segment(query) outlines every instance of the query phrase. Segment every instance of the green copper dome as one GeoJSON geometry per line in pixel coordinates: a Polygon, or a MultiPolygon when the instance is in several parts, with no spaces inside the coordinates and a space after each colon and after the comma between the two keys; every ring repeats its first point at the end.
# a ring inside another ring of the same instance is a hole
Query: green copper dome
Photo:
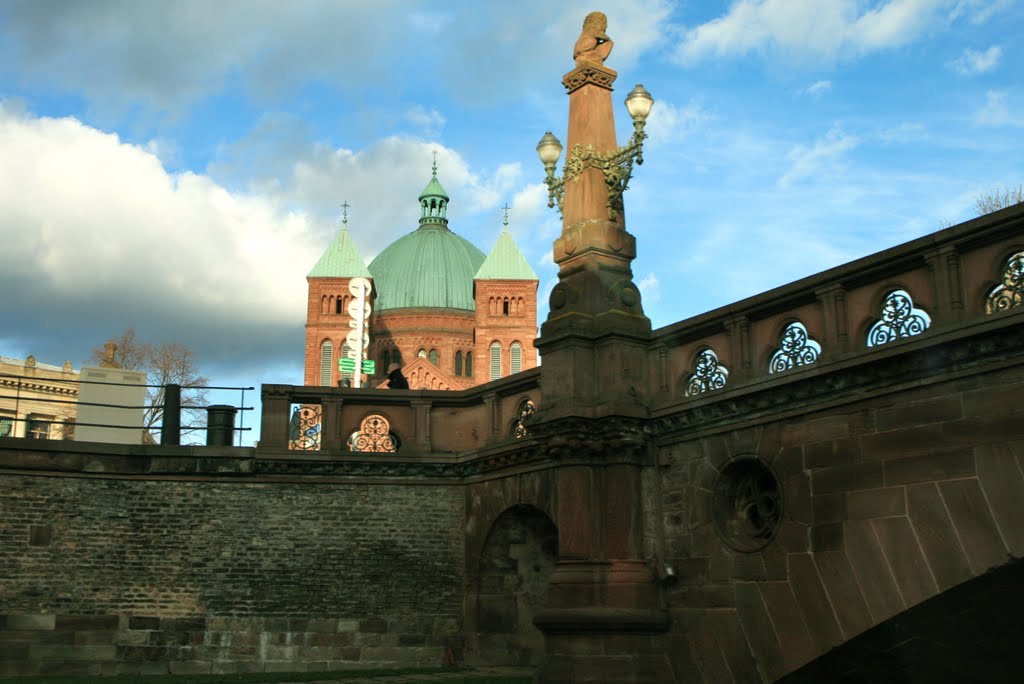
{"type": "Polygon", "coordinates": [[[446,211],[449,199],[437,179],[435,161],[432,179],[419,198],[422,210],[419,228],[397,240],[382,251],[368,267],[378,294],[375,309],[379,311],[407,308],[442,308],[474,310],[473,278],[485,259],[485,255],[468,241],[448,230],[446,211]]]}
{"type": "Polygon", "coordinates": [[[368,266],[378,295],[376,302],[376,311],[416,307],[447,308],[474,310],[473,278],[486,256],[468,241],[445,228],[423,226],[393,243],[380,253],[368,266]]]}

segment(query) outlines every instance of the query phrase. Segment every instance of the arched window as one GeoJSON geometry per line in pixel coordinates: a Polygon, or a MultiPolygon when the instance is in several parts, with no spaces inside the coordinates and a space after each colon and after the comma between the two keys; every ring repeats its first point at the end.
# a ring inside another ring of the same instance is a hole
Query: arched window
{"type": "Polygon", "coordinates": [[[429,353],[429,360],[433,365],[438,366],[439,364],[439,355],[437,349],[431,349],[429,353]]]}
{"type": "Polygon", "coordinates": [[[490,378],[492,381],[501,377],[501,347],[499,342],[495,341],[490,345],[490,378]]]}
{"type": "Polygon", "coordinates": [[[381,367],[378,373],[387,374],[391,361],[391,357],[390,350],[384,349],[381,355],[381,367]]]}
{"type": "Polygon", "coordinates": [[[511,373],[517,373],[521,371],[522,367],[522,348],[520,342],[513,342],[510,347],[511,373]]]}
{"type": "Polygon", "coordinates": [[[340,296],[335,299],[335,314],[342,314],[344,311],[344,300],[340,296]]]}
{"type": "Polygon", "coordinates": [[[454,372],[456,376],[461,376],[463,369],[463,354],[461,351],[457,351],[455,355],[454,372]]]}
{"type": "Polygon", "coordinates": [[[333,355],[333,346],[331,340],[325,340],[322,344],[321,353],[320,384],[324,386],[331,386],[333,355]]]}
{"type": "Polygon", "coordinates": [[[424,358],[428,355],[427,354],[426,350],[422,348],[418,350],[417,355],[418,358],[424,358]]]}
{"type": "Polygon", "coordinates": [[[502,315],[507,317],[510,313],[510,304],[508,298],[503,299],[503,308],[502,315]]]}
{"type": "Polygon", "coordinates": [[[467,352],[465,359],[465,375],[468,377],[472,377],[473,373],[473,352],[467,352]]]}

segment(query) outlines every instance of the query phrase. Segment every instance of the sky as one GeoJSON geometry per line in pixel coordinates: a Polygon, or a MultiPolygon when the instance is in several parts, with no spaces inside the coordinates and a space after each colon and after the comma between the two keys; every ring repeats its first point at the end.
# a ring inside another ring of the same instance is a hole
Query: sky
{"type": "Polygon", "coordinates": [[[1024,3],[1020,0],[618,0],[603,7],[574,0],[546,1],[268,0],[0,0],[0,354],[80,367],[101,342],[133,326],[142,342],[181,342],[194,350],[198,367],[216,385],[302,384],[307,274],[339,229],[342,203],[348,202],[348,228],[365,261],[417,226],[419,193],[429,180],[432,152],[437,150],[438,176],[450,196],[450,227],[488,253],[500,232],[506,202],[512,235],[540,278],[540,323],[547,315],[547,296],[558,277],[550,255],[561,221],[550,208],[535,146],[547,129],[565,141],[568,102],[560,77],[573,68],[572,48],[588,11],[602,9],[615,46],[605,65],[619,72],[614,97],[620,145],[633,129],[621,100],[639,82],[655,97],[644,155],[625,196],[627,228],[639,241],[633,274],[654,327],[661,327],[971,218],[978,194],[1024,182],[1024,3]]]}

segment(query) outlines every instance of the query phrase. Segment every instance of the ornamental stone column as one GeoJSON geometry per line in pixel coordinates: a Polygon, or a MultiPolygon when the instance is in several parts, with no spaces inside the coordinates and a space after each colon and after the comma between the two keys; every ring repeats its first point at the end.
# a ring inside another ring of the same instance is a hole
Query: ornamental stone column
{"type": "Polygon", "coordinates": [[[543,401],[529,428],[557,469],[559,558],[550,580],[546,607],[533,621],[545,635],[545,657],[535,681],[547,684],[575,682],[664,682],[673,680],[665,636],[670,622],[660,589],[642,552],[641,470],[649,465],[651,452],[645,429],[650,383],[648,361],[651,326],[632,278],[631,263],[635,255],[635,238],[626,231],[622,195],[622,153],[616,142],[611,95],[616,72],[602,65],[611,48],[603,13],[589,14],[576,47],[576,67],[562,78],[569,96],[568,153],[563,176],[564,189],[562,234],[554,243],[554,258],[559,267],[559,281],[551,293],[549,314],[536,345],[543,357],[541,381],[543,401]]]}

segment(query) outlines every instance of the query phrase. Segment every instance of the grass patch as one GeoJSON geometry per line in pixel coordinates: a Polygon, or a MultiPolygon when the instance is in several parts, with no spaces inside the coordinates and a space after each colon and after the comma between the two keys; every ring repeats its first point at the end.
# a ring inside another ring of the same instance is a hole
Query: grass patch
{"type": "MultiPolygon", "coordinates": [[[[403,675],[449,673],[458,672],[460,668],[406,668],[379,670],[350,670],[326,672],[250,673],[195,675],[147,675],[135,674],[100,677],[92,676],[36,676],[9,678],[0,678],[0,681],[21,684],[234,684],[273,684],[283,682],[300,682],[385,677],[403,675]]],[[[528,677],[479,676],[467,673],[465,677],[453,677],[442,680],[449,684],[530,684],[532,679],[528,677]]]]}

